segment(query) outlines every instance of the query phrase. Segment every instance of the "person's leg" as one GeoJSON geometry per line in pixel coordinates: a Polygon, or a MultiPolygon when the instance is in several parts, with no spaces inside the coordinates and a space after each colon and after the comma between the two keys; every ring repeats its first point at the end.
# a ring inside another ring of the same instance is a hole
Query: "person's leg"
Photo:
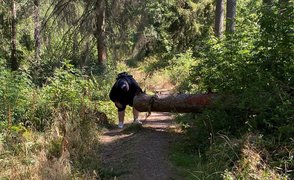
{"type": "Polygon", "coordinates": [[[140,122],[139,119],[139,111],[137,111],[133,106],[133,111],[134,123],[142,124],[141,120],[140,122]]]}
{"type": "Polygon", "coordinates": [[[118,103],[120,102],[115,102],[115,105],[118,109],[118,118],[119,122],[118,126],[119,128],[123,128],[124,124],[124,120],[125,112],[126,105],[124,104],[118,103]]]}
{"type": "Polygon", "coordinates": [[[119,128],[123,128],[124,122],[125,111],[124,110],[122,111],[118,111],[118,112],[119,126],[118,124],[119,128]]]}

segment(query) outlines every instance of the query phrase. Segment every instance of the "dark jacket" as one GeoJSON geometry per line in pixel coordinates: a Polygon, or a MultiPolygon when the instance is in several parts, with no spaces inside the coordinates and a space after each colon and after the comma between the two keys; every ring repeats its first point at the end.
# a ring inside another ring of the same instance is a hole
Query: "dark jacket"
{"type": "Polygon", "coordinates": [[[110,99],[114,102],[117,101],[123,105],[128,105],[132,106],[133,104],[133,100],[135,96],[136,95],[143,92],[139,85],[138,84],[132,76],[127,74],[128,73],[120,73],[116,79],[116,81],[111,90],[109,95],[110,99]],[[128,82],[129,89],[127,92],[123,91],[121,87],[120,86],[121,83],[118,82],[122,80],[124,80],[127,84],[128,82]]]}

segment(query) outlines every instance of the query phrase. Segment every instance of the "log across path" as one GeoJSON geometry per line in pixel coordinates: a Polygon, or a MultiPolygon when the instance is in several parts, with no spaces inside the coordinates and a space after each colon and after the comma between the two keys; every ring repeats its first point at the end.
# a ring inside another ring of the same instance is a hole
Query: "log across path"
{"type": "Polygon", "coordinates": [[[171,144],[176,140],[177,134],[170,130],[175,127],[171,114],[162,112],[160,113],[152,113],[144,123],[142,128],[136,131],[131,131],[129,132],[125,130],[116,129],[106,132],[101,136],[102,152],[102,163],[104,179],[115,179],[114,176],[118,179],[138,180],[163,179],[180,179],[177,174],[175,169],[169,160],[168,156],[171,144]]]}
{"type": "Polygon", "coordinates": [[[157,94],[152,96],[146,94],[142,94],[135,96],[134,101],[134,107],[141,112],[171,112],[186,113],[190,112],[197,113],[201,112],[205,109],[210,108],[214,108],[217,103],[217,102],[222,101],[224,100],[224,96],[218,96],[214,94],[210,93],[211,94],[173,94],[175,95],[167,94],[157,94]]]}
{"type": "Polygon", "coordinates": [[[238,101],[238,98],[232,95],[224,94],[221,95],[212,93],[200,94],[161,94],[149,95],[142,93],[143,94],[136,95],[134,99],[134,106],[138,111],[143,112],[163,112],[186,113],[200,113],[204,111],[202,110],[209,109],[213,109],[218,108],[225,109],[229,109],[235,106],[238,101]]]}

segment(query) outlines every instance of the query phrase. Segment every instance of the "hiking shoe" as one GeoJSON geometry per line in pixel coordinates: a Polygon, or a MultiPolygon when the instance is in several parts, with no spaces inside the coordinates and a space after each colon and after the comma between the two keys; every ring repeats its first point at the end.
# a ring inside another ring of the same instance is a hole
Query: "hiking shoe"
{"type": "Polygon", "coordinates": [[[142,122],[140,120],[136,119],[132,122],[135,124],[140,124],[141,126],[142,122]]]}
{"type": "Polygon", "coordinates": [[[119,130],[120,129],[123,129],[124,125],[124,124],[120,122],[118,125],[119,130]]]}

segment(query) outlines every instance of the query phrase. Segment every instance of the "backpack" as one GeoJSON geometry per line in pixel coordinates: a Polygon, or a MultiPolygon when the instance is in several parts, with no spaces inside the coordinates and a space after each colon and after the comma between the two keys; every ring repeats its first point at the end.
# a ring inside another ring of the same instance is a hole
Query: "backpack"
{"type": "Polygon", "coordinates": [[[123,73],[119,73],[116,79],[118,81],[120,79],[126,78],[127,79],[134,77],[133,76],[128,74],[127,72],[121,72],[123,73]]]}
{"type": "Polygon", "coordinates": [[[119,73],[116,79],[115,87],[118,87],[118,84],[119,80],[123,80],[127,82],[128,84],[137,89],[138,92],[143,92],[141,88],[139,87],[138,83],[134,80],[133,76],[129,74],[126,72],[121,72],[123,73],[119,73]]]}

